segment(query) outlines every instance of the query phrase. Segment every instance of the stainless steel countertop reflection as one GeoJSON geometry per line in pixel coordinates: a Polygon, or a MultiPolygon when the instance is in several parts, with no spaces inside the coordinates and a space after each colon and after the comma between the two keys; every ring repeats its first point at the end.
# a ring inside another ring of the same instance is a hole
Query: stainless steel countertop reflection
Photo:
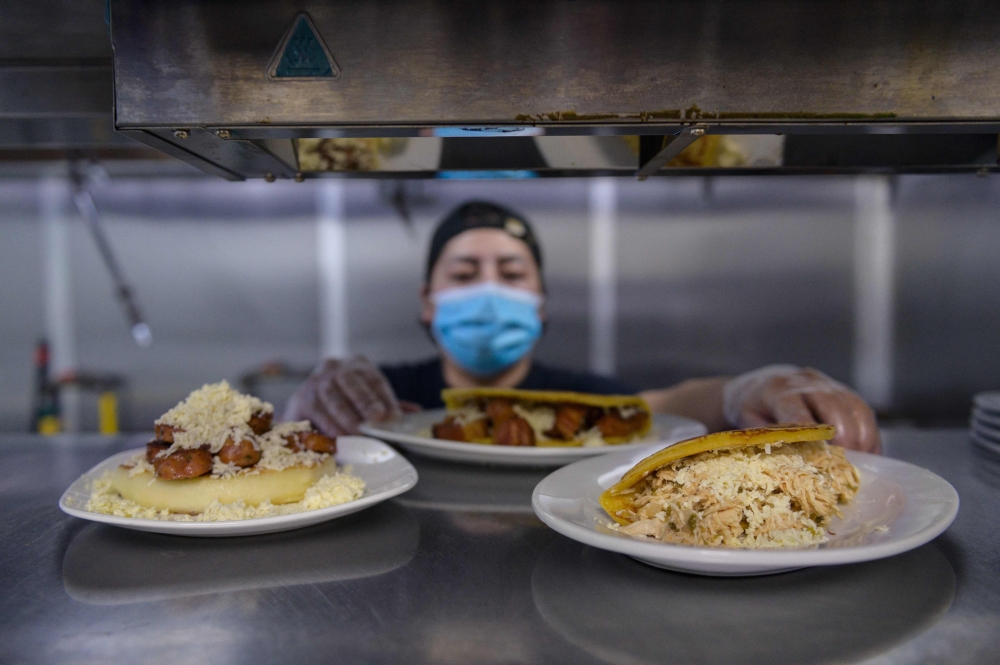
{"type": "Polygon", "coordinates": [[[407,663],[624,663],[991,662],[1000,650],[1000,461],[975,453],[964,431],[887,431],[886,454],[930,468],[954,484],[963,502],[956,522],[943,536],[918,550],[878,562],[742,579],[701,578],[660,570],[565,539],[541,524],[530,512],[530,490],[549,471],[468,466],[411,457],[422,478],[412,492],[361,513],[295,532],[229,539],[199,539],[132,532],[70,518],[58,511],[57,498],[78,475],[109,455],[144,442],[144,438],[0,436],[0,663],[106,662],[265,663],[274,662],[407,663]]]}

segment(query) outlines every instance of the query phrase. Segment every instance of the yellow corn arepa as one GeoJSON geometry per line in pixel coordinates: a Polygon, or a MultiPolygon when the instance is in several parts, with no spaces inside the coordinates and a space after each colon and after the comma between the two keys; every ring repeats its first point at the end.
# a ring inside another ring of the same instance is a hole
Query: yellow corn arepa
{"type": "Polygon", "coordinates": [[[216,501],[224,505],[241,501],[247,505],[256,507],[265,502],[277,505],[301,501],[309,488],[325,475],[333,475],[338,471],[334,456],[322,462],[313,466],[298,466],[276,471],[263,470],[258,473],[222,478],[207,476],[181,480],[166,480],[155,478],[152,473],[129,474],[130,469],[121,466],[115,469],[110,478],[112,487],[126,500],[133,501],[141,506],[178,513],[195,514],[203,512],[216,501]]]}
{"type": "MultiPolygon", "coordinates": [[[[450,388],[442,390],[441,397],[449,413],[456,412],[471,406],[477,406],[486,400],[495,399],[508,399],[513,403],[529,409],[537,406],[554,408],[562,404],[569,404],[595,407],[605,409],[633,409],[645,413],[647,417],[640,428],[627,436],[602,437],[605,444],[613,445],[630,442],[645,437],[652,428],[651,410],[645,400],[637,395],[602,395],[564,391],[548,391],[485,387],[477,388],[450,388]]],[[[578,447],[584,445],[585,437],[579,437],[565,441],[545,438],[540,438],[535,444],[539,447],[578,447]]],[[[472,441],[476,443],[492,443],[491,439],[485,438],[472,441]]]]}
{"type": "Polygon", "coordinates": [[[631,522],[619,513],[633,510],[635,497],[634,488],[652,473],[677,460],[704,452],[729,450],[752,446],[764,446],[770,444],[827,441],[833,437],[835,430],[831,425],[802,425],[798,426],[780,426],[716,432],[669,446],[643,459],[625,474],[620,481],[603,492],[599,500],[601,506],[615,521],[624,526],[631,522]]]}

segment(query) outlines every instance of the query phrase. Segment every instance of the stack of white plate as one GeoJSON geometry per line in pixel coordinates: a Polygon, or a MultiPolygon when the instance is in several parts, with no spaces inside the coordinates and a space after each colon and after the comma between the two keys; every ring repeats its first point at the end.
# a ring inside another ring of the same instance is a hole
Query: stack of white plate
{"type": "Polygon", "coordinates": [[[973,443],[984,450],[1000,455],[1000,391],[978,393],[974,398],[974,406],[970,421],[971,429],[970,433],[973,443]]]}

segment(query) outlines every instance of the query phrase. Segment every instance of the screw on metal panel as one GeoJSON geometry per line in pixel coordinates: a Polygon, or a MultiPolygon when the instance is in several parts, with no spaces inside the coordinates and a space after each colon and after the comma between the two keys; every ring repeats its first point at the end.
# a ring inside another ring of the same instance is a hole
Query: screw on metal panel
{"type": "Polygon", "coordinates": [[[177,129],[173,131],[173,135],[177,138],[181,139],[185,139],[189,138],[190,134],[187,129],[177,129]]]}
{"type": "Polygon", "coordinates": [[[304,181],[304,176],[301,172],[297,172],[294,177],[295,182],[296,182],[300,183],[304,181]]]}
{"type": "Polygon", "coordinates": [[[694,128],[690,130],[690,135],[699,137],[703,135],[704,135],[705,131],[703,128],[694,128]]]}
{"type": "Polygon", "coordinates": [[[221,139],[228,139],[232,136],[230,130],[226,129],[221,129],[216,131],[216,135],[221,139]]]}
{"type": "Polygon", "coordinates": [[[267,173],[265,176],[265,180],[270,183],[274,182],[275,181],[275,177],[273,173],[267,173]]]}

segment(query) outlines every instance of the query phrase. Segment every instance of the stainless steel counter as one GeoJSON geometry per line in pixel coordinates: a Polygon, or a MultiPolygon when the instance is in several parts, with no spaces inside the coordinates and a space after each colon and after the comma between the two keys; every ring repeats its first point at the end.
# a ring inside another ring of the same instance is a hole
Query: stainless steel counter
{"type": "Polygon", "coordinates": [[[264,663],[275,662],[400,663],[626,663],[996,662],[1000,647],[1000,461],[977,454],[961,431],[899,431],[887,433],[887,454],[934,470],[955,485],[963,501],[957,520],[943,536],[918,550],[883,561],[758,578],[714,579],[670,573],[572,542],[543,526],[530,511],[530,491],[547,472],[461,466],[411,458],[422,476],[416,488],[394,501],[327,524],[282,534],[218,540],[149,535],[88,523],[62,515],[56,504],[61,493],[78,475],[112,453],[142,443],[142,439],[0,437],[0,663],[264,663]]]}

